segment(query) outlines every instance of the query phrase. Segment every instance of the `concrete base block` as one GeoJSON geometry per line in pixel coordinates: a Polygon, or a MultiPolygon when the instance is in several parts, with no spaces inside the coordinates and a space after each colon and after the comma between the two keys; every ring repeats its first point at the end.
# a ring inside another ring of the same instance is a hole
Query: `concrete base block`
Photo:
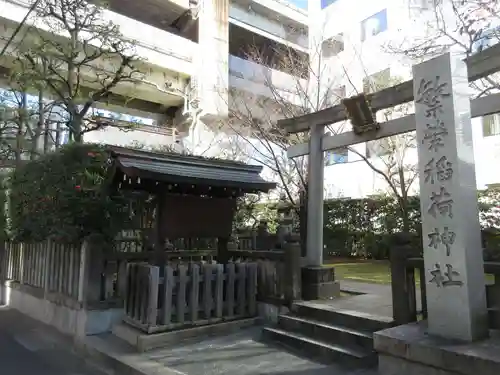
{"type": "Polygon", "coordinates": [[[262,319],[264,323],[277,324],[279,315],[288,313],[291,310],[287,307],[283,306],[277,306],[272,304],[260,302],[257,304],[257,308],[259,316],[262,319]]]}
{"type": "Polygon", "coordinates": [[[307,300],[328,299],[335,298],[340,296],[340,285],[335,279],[334,267],[328,266],[322,267],[302,267],[302,296],[303,300],[307,300]]]}
{"type": "Polygon", "coordinates": [[[387,329],[374,334],[374,346],[379,355],[379,374],[388,375],[479,375],[493,375],[500,374],[500,333],[496,331],[491,331],[491,338],[473,343],[466,343],[449,340],[428,335],[426,322],[419,322],[387,329]]]}
{"type": "Polygon", "coordinates": [[[214,335],[225,335],[250,326],[256,325],[259,319],[257,318],[248,318],[221,323],[166,332],[147,334],[124,323],[117,324],[112,328],[112,333],[117,337],[131,345],[139,352],[144,352],[163,347],[185,340],[197,338],[198,339],[214,335]]]}
{"type": "Polygon", "coordinates": [[[83,336],[111,332],[113,325],[120,321],[123,316],[123,308],[112,308],[104,310],[88,310],[81,308],[75,309],[52,302],[35,296],[25,292],[18,288],[14,288],[9,286],[5,286],[6,302],[9,306],[34,319],[56,328],[60,332],[73,336],[83,336]]]}

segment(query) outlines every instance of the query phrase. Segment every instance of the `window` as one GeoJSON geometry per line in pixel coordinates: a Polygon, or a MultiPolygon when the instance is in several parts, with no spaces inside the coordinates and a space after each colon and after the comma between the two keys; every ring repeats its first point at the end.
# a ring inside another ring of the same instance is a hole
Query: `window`
{"type": "Polygon", "coordinates": [[[330,151],[326,151],[325,154],[324,162],[325,166],[330,166],[336,164],[348,163],[348,149],[346,148],[341,148],[339,149],[332,150],[330,151]]]}
{"type": "Polygon", "coordinates": [[[321,9],[323,9],[336,2],[338,0],[321,0],[321,9]]]}
{"type": "Polygon", "coordinates": [[[387,30],[387,10],[385,9],[364,20],[361,24],[361,41],[364,41],[370,37],[378,34],[386,30],[387,30]]]}
{"type": "Polygon", "coordinates": [[[389,87],[391,83],[390,80],[390,69],[388,68],[373,74],[363,79],[363,92],[368,94],[369,93],[373,93],[385,88],[389,87]]]}
{"type": "Polygon", "coordinates": [[[344,43],[343,34],[341,33],[339,34],[324,41],[323,40],[322,47],[322,54],[324,58],[328,58],[333,57],[340,53],[340,52],[344,51],[344,43]]]}
{"type": "Polygon", "coordinates": [[[483,117],[482,119],[483,125],[483,137],[487,137],[491,136],[500,135],[500,115],[498,114],[491,114],[493,115],[488,115],[483,117]]]}
{"type": "Polygon", "coordinates": [[[480,33],[478,38],[476,39],[471,48],[471,53],[477,53],[482,51],[498,43],[500,39],[500,27],[497,28],[484,30],[480,33]]]}
{"type": "Polygon", "coordinates": [[[368,158],[379,157],[387,155],[391,153],[391,145],[389,139],[390,138],[383,138],[378,140],[368,141],[366,144],[366,157],[368,158]]]}

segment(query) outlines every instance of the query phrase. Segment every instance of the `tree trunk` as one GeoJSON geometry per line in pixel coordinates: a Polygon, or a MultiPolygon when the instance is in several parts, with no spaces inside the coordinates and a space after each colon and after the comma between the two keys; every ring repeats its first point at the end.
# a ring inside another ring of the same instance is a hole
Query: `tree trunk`
{"type": "Polygon", "coordinates": [[[19,111],[18,118],[16,119],[18,127],[17,128],[16,140],[15,153],[15,165],[18,166],[22,159],[22,153],[23,145],[25,141],[25,135],[24,131],[27,124],[26,123],[27,99],[26,93],[22,93],[21,101],[19,111]]]}
{"type": "MultiPolygon", "coordinates": [[[[43,95],[43,91],[40,89],[38,93],[38,120],[37,125],[33,134],[33,137],[31,145],[30,160],[34,160],[39,150],[39,141],[43,130],[44,124],[44,110],[43,95]]],[[[45,146],[44,144],[43,150],[45,150],[45,146]]]]}
{"type": "Polygon", "coordinates": [[[398,199],[400,207],[402,221],[403,223],[403,233],[410,233],[410,225],[408,209],[408,197],[405,178],[404,174],[404,170],[401,166],[398,171],[399,173],[401,191],[401,195],[398,199]]]}
{"type": "Polygon", "coordinates": [[[72,118],[70,128],[72,132],[73,141],[76,143],[83,143],[83,138],[82,127],[83,121],[81,117],[82,116],[77,115],[72,118]]]}

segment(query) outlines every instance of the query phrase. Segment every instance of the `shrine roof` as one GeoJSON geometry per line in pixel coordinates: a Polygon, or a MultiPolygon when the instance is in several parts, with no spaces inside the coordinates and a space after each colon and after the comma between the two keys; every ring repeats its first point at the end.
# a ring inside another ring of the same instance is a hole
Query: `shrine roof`
{"type": "Polygon", "coordinates": [[[115,166],[129,177],[136,177],[169,183],[188,184],[195,184],[209,186],[240,189],[247,192],[256,191],[266,192],[274,188],[277,184],[264,180],[260,175],[263,166],[248,165],[244,163],[219,159],[172,153],[159,153],[114,146],[108,146],[112,156],[115,166]]]}

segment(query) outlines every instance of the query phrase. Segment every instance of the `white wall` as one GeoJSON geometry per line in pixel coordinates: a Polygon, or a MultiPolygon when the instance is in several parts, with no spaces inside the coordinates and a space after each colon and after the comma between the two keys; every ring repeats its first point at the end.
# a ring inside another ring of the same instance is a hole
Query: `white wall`
{"type": "MultiPolygon", "coordinates": [[[[321,73],[339,84],[346,85],[347,96],[362,92],[362,82],[364,77],[389,67],[391,71],[391,75],[407,79],[411,79],[411,66],[403,59],[391,53],[387,53],[385,48],[389,42],[398,42],[422,36],[427,32],[423,27],[423,21],[413,18],[406,3],[400,0],[360,0],[356,1],[346,0],[337,0],[334,4],[321,11],[318,4],[314,6],[311,1],[309,10],[311,18],[310,41],[312,51],[320,51],[320,42],[342,32],[344,36],[345,50],[334,57],[320,61],[325,70],[321,73]],[[361,42],[361,21],[386,8],[388,30],[361,42]]],[[[330,197],[361,197],[387,190],[388,184],[356,155],[350,151],[348,163],[325,167],[325,181],[326,195],[330,197]]],[[[478,188],[484,188],[488,184],[500,182],[500,171],[496,168],[491,168],[500,158],[500,136],[483,137],[482,123],[481,119],[473,119],[472,124],[473,128],[476,168],[476,176],[478,188]]],[[[417,160],[416,150],[411,150],[405,162],[411,163],[417,160]]],[[[365,143],[355,146],[360,153],[364,154],[366,150],[365,143]]],[[[320,55],[312,53],[311,58],[317,62],[320,55]]],[[[418,179],[413,184],[414,192],[418,187],[418,179]]],[[[349,130],[351,125],[345,124],[342,129],[349,130]]],[[[371,161],[378,162],[376,158],[371,161]]]]}

